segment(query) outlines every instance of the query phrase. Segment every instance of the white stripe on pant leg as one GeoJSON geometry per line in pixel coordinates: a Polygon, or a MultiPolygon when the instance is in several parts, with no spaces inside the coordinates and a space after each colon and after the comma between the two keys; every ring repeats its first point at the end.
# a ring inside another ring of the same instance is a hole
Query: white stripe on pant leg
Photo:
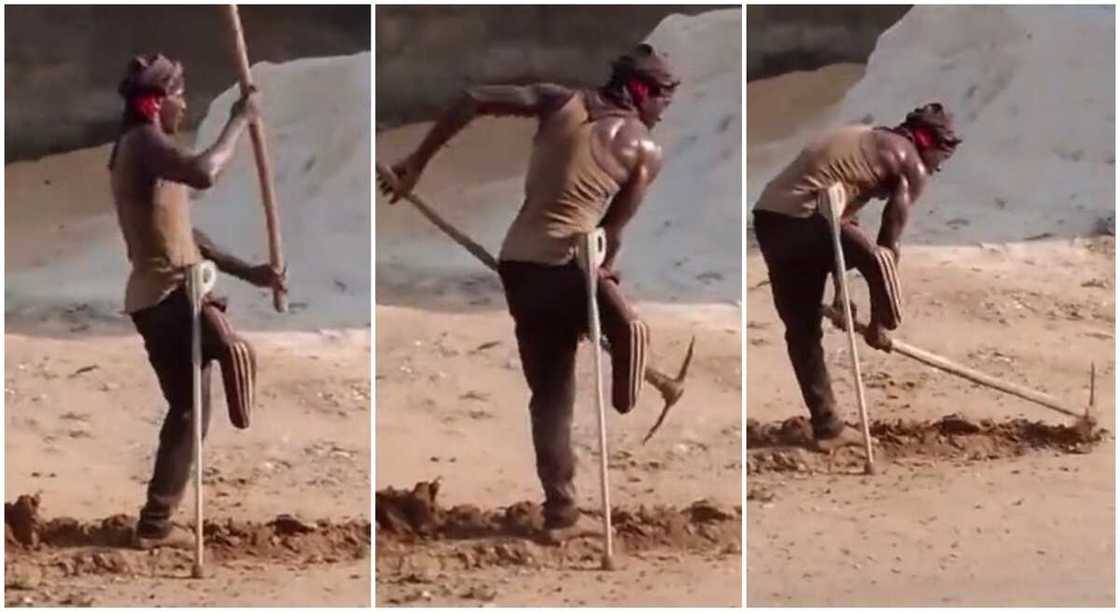
{"type": "Polygon", "coordinates": [[[892,252],[886,249],[877,249],[876,255],[891,310],[891,314],[896,324],[901,324],[902,318],[902,311],[901,290],[892,252]]]}
{"type": "Polygon", "coordinates": [[[636,354],[637,332],[633,322],[627,322],[627,329],[628,350],[627,359],[627,390],[628,408],[632,408],[636,403],[633,391],[634,387],[634,379],[636,354]]]}
{"type": "Polygon", "coordinates": [[[251,414],[251,410],[253,401],[253,375],[250,350],[244,343],[238,343],[238,349],[242,371],[241,384],[243,388],[242,394],[243,400],[243,408],[247,416],[251,414]]]}
{"type": "Polygon", "coordinates": [[[884,258],[888,263],[888,268],[890,276],[894,307],[896,312],[896,323],[901,324],[903,316],[903,298],[900,277],[897,271],[897,266],[892,252],[888,250],[884,252],[884,258]]]}
{"type": "Polygon", "coordinates": [[[630,322],[631,344],[632,350],[629,376],[631,397],[634,404],[636,405],[641,393],[643,379],[645,358],[646,326],[641,320],[630,322]]]}
{"type": "Polygon", "coordinates": [[[239,340],[236,346],[237,352],[237,360],[239,368],[238,382],[241,389],[242,407],[246,413],[251,413],[251,409],[253,397],[252,369],[251,356],[249,353],[249,349],[243,342],[239,340]]]}
{"type": "Polygon", "coordinates": [[[901,310],[900,297],[897,291],[897,279],[894,272],[892,256],[886,249],[881,249],[877,251],[877,256],[884,285],[884,289],[887,297],[891,316],[895,324],[901,323],[901,310]]]}
{"type": "Polygon", "coordinates": [[[245,374],[249,366],[246,355],[246,347],[239,341],[229,346],[230,364],[233,384],[235,388],[227,391],[232,393],[233,398],[240,403],[241,412],[251,414],[250,405],[247,401],[251,400],[252,391],[250,377],[245,374]]]}
{"type": "Polygon", "coordinates": [[[243,348],[239,343],[235,343],[230,348],[233,373],[233,382],[235,386],[235,392],[240,410],[243,414],[245,407],[245,403],[244,359],[243,348]]]}

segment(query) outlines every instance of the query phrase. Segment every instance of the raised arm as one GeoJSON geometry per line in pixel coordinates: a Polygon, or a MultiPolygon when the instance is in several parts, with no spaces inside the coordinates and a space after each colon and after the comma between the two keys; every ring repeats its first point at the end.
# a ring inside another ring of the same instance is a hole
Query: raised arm
{"type": "Polygon", "coordinates": [[[196,189],[206,189],[211,187],[232,158],[240,135],[257,113],[255,102],[251,98],[238,100],[231,109],[230,117],[214,144],[202,152],[196,154],[181,147],[169,136],[153,125],[145,128],[138,143],[141,148],[140,159],[152,176],[185,184],[196,189]]]}
{"type": "Polygon", "coordinates": [[[633,217],[644,200],[649,188],[660,172],[662,164],[662,149],[648,137],[648,132],[628,122],[614,139],[623,153],[622,158],[631,157],[632,170],[627,181],[613,199],[600,225],[605,231],[607,243],[605,258],[602,267],[603,274],[610,276],[615,274],[615,263],[621,251],[623,230],[633,217]]]}
{"type": "Polygon", "coordinates": [[[502,85],[477,86],[466,89],[446,111],[440,116],[413,153],[392,167],[397,177],[397,185],[381,184],[381,188],[384,193],[393,195],[389,203],[395,203],[402,196],[412,191],[425,167],[441,148],[478,116],[495,116],[544,117],[557,110],[573,95],[573,91],[560,85],[541,83],[524,86],[502,85]]]}

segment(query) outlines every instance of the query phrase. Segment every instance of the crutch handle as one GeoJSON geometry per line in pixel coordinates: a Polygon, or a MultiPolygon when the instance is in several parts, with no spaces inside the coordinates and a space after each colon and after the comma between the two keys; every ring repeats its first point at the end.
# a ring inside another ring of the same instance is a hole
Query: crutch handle
{"type": "Polygon", "coordinates": [[[602,265],[605,260],[606,250],[606,239],[605,230],[598,228],[587,234],[583,235],[577,245],[577,258],[581,269],[587,272],[596,271],[602,265]]]}
{"type": "Polygon", "coordinates": [[[216,284],[217,276],[217,271],[216,266],[212,261],[204,260],[196,264],[192,265],[188,270],[189,280],[187,284],[189,297],[196,308],[200,306],[201,302],[205,295],[211,291],[216,284]]]}

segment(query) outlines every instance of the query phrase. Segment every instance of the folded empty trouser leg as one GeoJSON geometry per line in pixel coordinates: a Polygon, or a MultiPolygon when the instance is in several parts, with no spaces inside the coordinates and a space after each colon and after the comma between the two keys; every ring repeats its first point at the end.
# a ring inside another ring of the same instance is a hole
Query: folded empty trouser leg
{"type": "Polygon", "coordinates": [[[858,228],[847,223],[841,223],[841,241],[847,266],[858,270],[868,284],[872,318],[880,324],[891,330],[897,329],[902,320],[902,297],[897,266],[892,252],[874,243],[858,228]]]}
{"type": "Polygon", "coordinates": [[[220,305],[211,300],[206,300],[202,310],[203,316],[204,354],[207,358],[217,359],[221,368],[230,421],[236,427],[242,429],[249,427],[255,396],[256,356],[253,347],[246,339],[236,334],[228,322],[220,305]]]}
{"type": "Polygon", "coordinates": [[[626,414],[637,404],[644,381],[644,374],[648,356],[650,339],[648,326],[642,321],[623,295],[617,282],[607,279],[599,283],[598,296],[603,332],[609,340],[612,369],[612,404],[617,411],[626,414]]]}

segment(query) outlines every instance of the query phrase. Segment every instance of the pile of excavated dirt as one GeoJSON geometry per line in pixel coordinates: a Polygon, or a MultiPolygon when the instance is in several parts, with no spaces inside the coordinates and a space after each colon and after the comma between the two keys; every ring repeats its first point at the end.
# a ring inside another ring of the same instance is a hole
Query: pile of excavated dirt
{"type": "MultiPolygon", "coordinates": [[[[442,571],[507,565],[546,566],[564,566],[595,561],[602,552],[601,534],[574,537],[557,546],[550,544],[544,537],[541,507],[526,500],[503,508],[485,509],[467,503],[444,509],[437,500],[440,481],[418,482],[412,489],[385,488],[376,492],[377,548],[378,576],[384,570],[395,573],[414,571],[421,566],[434,566],[442,571]]],[[[725,508],[709,500],[699,500],[684,508],[664,507],[611,508],[612,526],[618,548],[630,554],[664,549],[719,553],[739,549],[741,517],[741,507],[725,508]]],[[[601,513],[584,511],[597,526],[601,513]]]]}
{"type": "MultiPolygon", "coordinates": [[[[135,517],[119,514],[97,521],[81,521],[67,516],[45,519],[40,516],[41,499],[36,495],[20,495],[15,502],[5,503],[6,566],[11,570],[9,578],[13,580],[26,573],[25,566],[37,566],[50,573],[63,576],[91,574],[149,575],[154,571],[169,571],[191,567],[193,552],[168,548],[157,551],[140,551],[131,547],[135,517]]],[[[204,532],[207,560],[211,562],[254,561],[298,566],[359,560],[369,556],[371,523],[360,520],[337,523],[327,520],[307,523],[289,515],[280,515],[271,521],[263,523],[233,520],[205,522],[204,532]]]]}
{"type": "MultiPolygon", "coordinates": [[[[874,420],[870,425],[876,459],[888,462],[912,465],[935,461],[980,461],[1017,457],[1032,452],[1048,451],[1077,454],[1088,453],[1109,435],[1108,431],[1098,427],[1090,420],[1079,420],[1073,425],[1056,425],[1019,418],[1003,421],[984,419],[976,421],[959,415],[949,415],[937,420],[919,421],[897,420],[874,420]]],[[[748,473],[844,471],[864,465],[863,448],[841,448],[827,456],[806,450],[812,445],[813,436],[809,420],[801,415],[779,422],[761,423],[752,418],[747,420],[748,473]]]]}

